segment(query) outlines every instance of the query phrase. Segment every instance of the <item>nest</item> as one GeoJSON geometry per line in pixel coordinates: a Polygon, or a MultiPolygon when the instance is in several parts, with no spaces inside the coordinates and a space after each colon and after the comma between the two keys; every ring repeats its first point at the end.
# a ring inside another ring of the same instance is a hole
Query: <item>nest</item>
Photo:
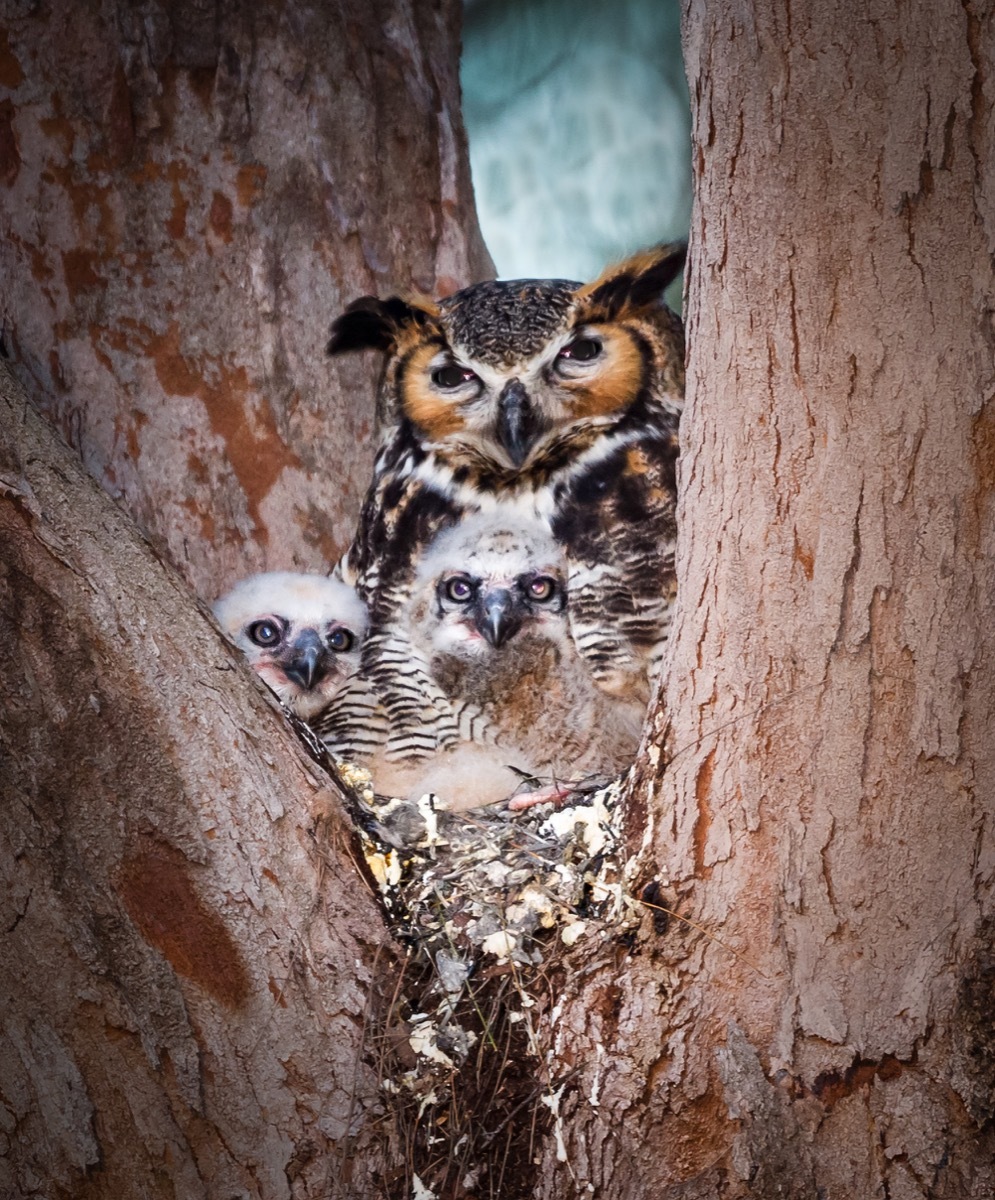
{"type": "Polygon", "coordinates": [[[376,796],[369,773],[349,763],[335,762],[305,734],[313,753],[324,761],[343,786],[363,856],[393,933],[406,949],[406,962],[376,1036],[384,1107],[394,1123],[391,1139],[406,1164],[403,1173],[387,1183],[387,1196],[420,1200],[531,1196],[539,1137],[557,1126],[559,1097],[569,1073],[560,1072],[546,1043],[564,961],[573,948],[605,943],[613,954],[642,920],[642,908],[626,891],[621,816],[624,779],[587,781],[558,809],[547,803],[514,814],[503,804],[452,813],[431,794],[414,801],[376,796]]]}

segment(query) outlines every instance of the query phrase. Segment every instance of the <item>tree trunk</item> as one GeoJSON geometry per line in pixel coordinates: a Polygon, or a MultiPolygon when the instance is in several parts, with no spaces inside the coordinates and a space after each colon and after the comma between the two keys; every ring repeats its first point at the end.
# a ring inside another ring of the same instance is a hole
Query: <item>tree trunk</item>
{"type": "Polygon", "coordinates": [[[377,1006],[377,976],[395,953],[348,851],[341,813],[327,777],[308,762],[272,700],[203,617],[186,585],[161,563],[26,401],[4,366],[0,366],[0,609],[3,615],[0,844],[4,938],[0,1038],[0,1194],[5,1196],[166,1197],[360,1195],[389,1163],[379,1138],[376,1064],[363,1017],[377,1006]]]}
{"type": "Polygon", "coordinates": [[[0,267],[4,343],[29,394],[58,425],[96,479],[129,511],[201,594],[213,597],[254,569],[326,569],[348,544],[372,465],[374,376],[367,361],[324,357],[330,320],[357,294],[400,287],[444,292],[488,275],[489,263],[477,230],[458,100],[459,4],[352,0],[338,7],[302,0],[249,4],[110,0],[97,5],[55,4],[45,18],[28,5],[7,6],[0,36],[0,82],[10,93],[0,105],[0,267]]]}
{"type": "Polygon", "coordinates": [[[553,1038],[560,1067],[583,1066],[560,1097],[564,1163],[549,1145],[537,1195],[617,1197],[979,1198],[995,1195],[995,922],[993,916],[995,765],[995,586],[993,353],[995,186],[993,15],[979,4],[853,6],[757,0],[747,7],[718,0],[686,9],[685,44],[692,100],[697,194],[688,285],[689,392],[683,437],[679,613],[653,740],[644,748],[629,816],[636,845],[646,837],[640,881],[661,880],[654,895],[684,918],[644,937],[624,966],[568,975],[553,1038]]]}
{"type": "Polygon", "coordinates": [[[208,623],[168,561],[206,598],[258,568],[325,569],[349,541],[372,461],[374,375],[366,361],[324,358],[329,321],[357,294],[403,286],[443,293],[489,273],[475,221],[458,102],[459,3],[220,4],[109,1],[99,5],[6,5],[0,30],[0,267],[4,354],[31,397],[30,403],[0,362],[0,869],[4,931],[0,1047],[0,1195],[58,1197],[388,1196],[406,1169],[381,1106],[380,980],[395,986],[399,961],[354,856],[337,798],[264,692],[208,623]],[[67,435],[75,456],[37,416],[35,404],[67,435]],[[89,482],[76,456],[121,506],[89,482]],[[152,551],[121,508],[151,537],[152,551]]]}
{"type": "MultiPolygon", "coordinates": [[[[995,532],[993,19],[975,3],[918,9],[718,0],[685,13],[697,187],[689,286],[689,405],[683,428],[681,602],[667,674],[627,807],[636,891],[658,910],[631,939],[582,939],[537,1002],[551,1135],[537,1142],[537,1197],[985,1199],[995,1193],[995,916],[992,912],[995,532]]],[[[360,1019],[398,969],[348,851],[334,796],[175,579],[6,383],[2,475],[3,615],[4,960],[0,1187],[16,1196],[407,1196],[410,1170],[380,1124],[376,1054],[360,1019]]],[[[4,207],[5,340],[24,379],[100,478],[204,594],[257,566],[325,565],[345,543],[368,470],[372,385],[367,363],[321,360],[326,318],[356,293],[401,283],[439,291],[484,273],[479,241],[459,212],[469,196],[455,115],[454,6],[409,2],[322,18],[316,5],[72,7],[53,24],[12,16],[0,48],[4,207]]]]}

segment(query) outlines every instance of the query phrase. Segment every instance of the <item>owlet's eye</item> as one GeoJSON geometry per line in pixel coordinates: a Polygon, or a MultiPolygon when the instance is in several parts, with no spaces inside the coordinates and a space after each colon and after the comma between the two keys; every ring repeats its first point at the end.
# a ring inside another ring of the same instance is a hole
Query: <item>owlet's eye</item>
{"type": "Polygon", "coordinates": [[[457,576],[447,580],[444,585],[444,594],[451,601],[462,604],[467,602],[473,597],[473,587],[470,581],[462,576],[457,576]]]}
{"type": "Polygon", "coordinates": [[[474,372],[455,363],[450,363],[434,369],[431,373],[431,381],[442,390],[455,390],[468,383],[477,381],[477,377],[474,372]]]}
{"type": "Polygon", "coordinates": [[[247,637],[255,644],[262,647],[268,647],[278,644],[282,637],[282,629],[275,621],[265,619],[255,622],[246,629],[247,637]]]}
{"type": "Polygon", "coordinates": [[[602,350],[602,344],[599,340],[588,337],[578,337],[563,348],[558,355],[558,360],[568,360],[574,362],[588,362],[598,357],[602,350]]]}
{"type": "Polygon", "coordinates": [[[327,640],[329,647],[334,651],[341,653],[349,651],[353,647],[355,639],[353,633],[344,627],[333,629],[328,635],[327,640]]]}
{"type": "Polygon", "coordinates": [[[556,581],[549,577],[543,576],[537,576],[528,583],[529,597],[533,600],[541,603],[550,601],[556,594],[556,581]]]}

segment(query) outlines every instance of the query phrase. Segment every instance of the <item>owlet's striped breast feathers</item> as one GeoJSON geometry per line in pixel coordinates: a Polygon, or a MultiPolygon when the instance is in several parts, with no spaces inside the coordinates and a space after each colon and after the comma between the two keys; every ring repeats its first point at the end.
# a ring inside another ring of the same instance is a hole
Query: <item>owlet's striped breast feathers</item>
{"type": "Polygon", "coordinates": [[[412,584],[415,557],[439,530],[476,511],[506,510],[543,521],[567,555],[570,632],[597,685],[610,694],[646,701],[665,641],[674,594],[675,480],[678,423],[683,401],[683,333],[680,321],[663,303],[662,292],[684,265],[685,247],[667,246],[632,257],[588,284],[559,280],[495,281],[472,286],[441,300],[366,297],[355,302],[335,323],[328,349],[332,354],[372,347],[385,353],[379,410],[387,420],[356,536],[341,570],[369,604],[371,625],[363,661],[391,722],[394,755],[429,754],[458,736],[451,714],[428,680],[412,678],[406,637],[396,620],[412,584]]]}
{"type": "Polygon", "coordinates": [[[396,761],[387,760],[384,745],[371,747],[360,758],[370,769],[378,792],[416,799],[427,792],[437,793],[452,809],[464,809],[505,799],[520,790],[525,777],[546,787],[519,800],[517,806],[569,791],[564,782],[596,775],[612,776],[633,761],[643,717],[638,705],[626,704],[598,690],[575,646],[567,622],[566,570],[563,552],[543,523],[499,511],[472,515],[455,527],[442,531],[418,558],[409,595],[396,618],[407,634],[413,657],[452,706],[459,732],[456,742],[427,759],[396,761]]]}

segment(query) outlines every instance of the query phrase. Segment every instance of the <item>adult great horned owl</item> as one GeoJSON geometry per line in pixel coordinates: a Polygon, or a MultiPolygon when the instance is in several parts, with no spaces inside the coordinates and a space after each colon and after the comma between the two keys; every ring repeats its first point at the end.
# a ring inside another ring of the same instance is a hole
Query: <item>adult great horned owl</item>
{"type": "Polygon", "coordinates": [[[635,757],[642,720],[642,705],[612,698],[597,688],[574,643],[567,621],[566,569],[563,551],[542,522],[499,511],[474,515],[438,535],[417,560],[410,592],[397,617],[409,640],[412,658],[450,703],[459,730],[457,742],[426,760],[394,762],[377,752],[368,760],[377,791],[416,798],[430,791],[442,796],[456,810],[507,799],[520,788],[524,776],[552,786],[592,775],[615,775],[635,757]]]}
{"type": "Polygon", "coordinates": [[[544,521],[567,555],[571,634],[597,685],[609,694],[646,702],[666,637],[674,591],[676,429],[683,403],[683,333],[680,321],[663,303],[662,292],[684,265],[685,246],[666,246],[632,257],[587,285],[558,279],[478,283],[442,300],[367,297],[357,301],[335,322],[328,350],[332,354],[374,346],[387,355],[378,406],[386,425],[356,536],[341,570],[370,604],[371,627],[363,662],[390,718],[392,757],[426,756],[458,734],[443,699],[410,670],[410,646],[396,619],[412,585],[414,557],[438,530],[475,511],[510,510],[544,521]]]}
{"type": "Polygon", "coordinates": [[[247,577],[214,604],[214,615],[228,637],[245,654],[251,666],[283,703],[303,720],[312,721],[321,715],[359,669],[361,644],[367,628],[366,607],[349,585],[326,576],[287,572],[268,572],[247,577]]]}

